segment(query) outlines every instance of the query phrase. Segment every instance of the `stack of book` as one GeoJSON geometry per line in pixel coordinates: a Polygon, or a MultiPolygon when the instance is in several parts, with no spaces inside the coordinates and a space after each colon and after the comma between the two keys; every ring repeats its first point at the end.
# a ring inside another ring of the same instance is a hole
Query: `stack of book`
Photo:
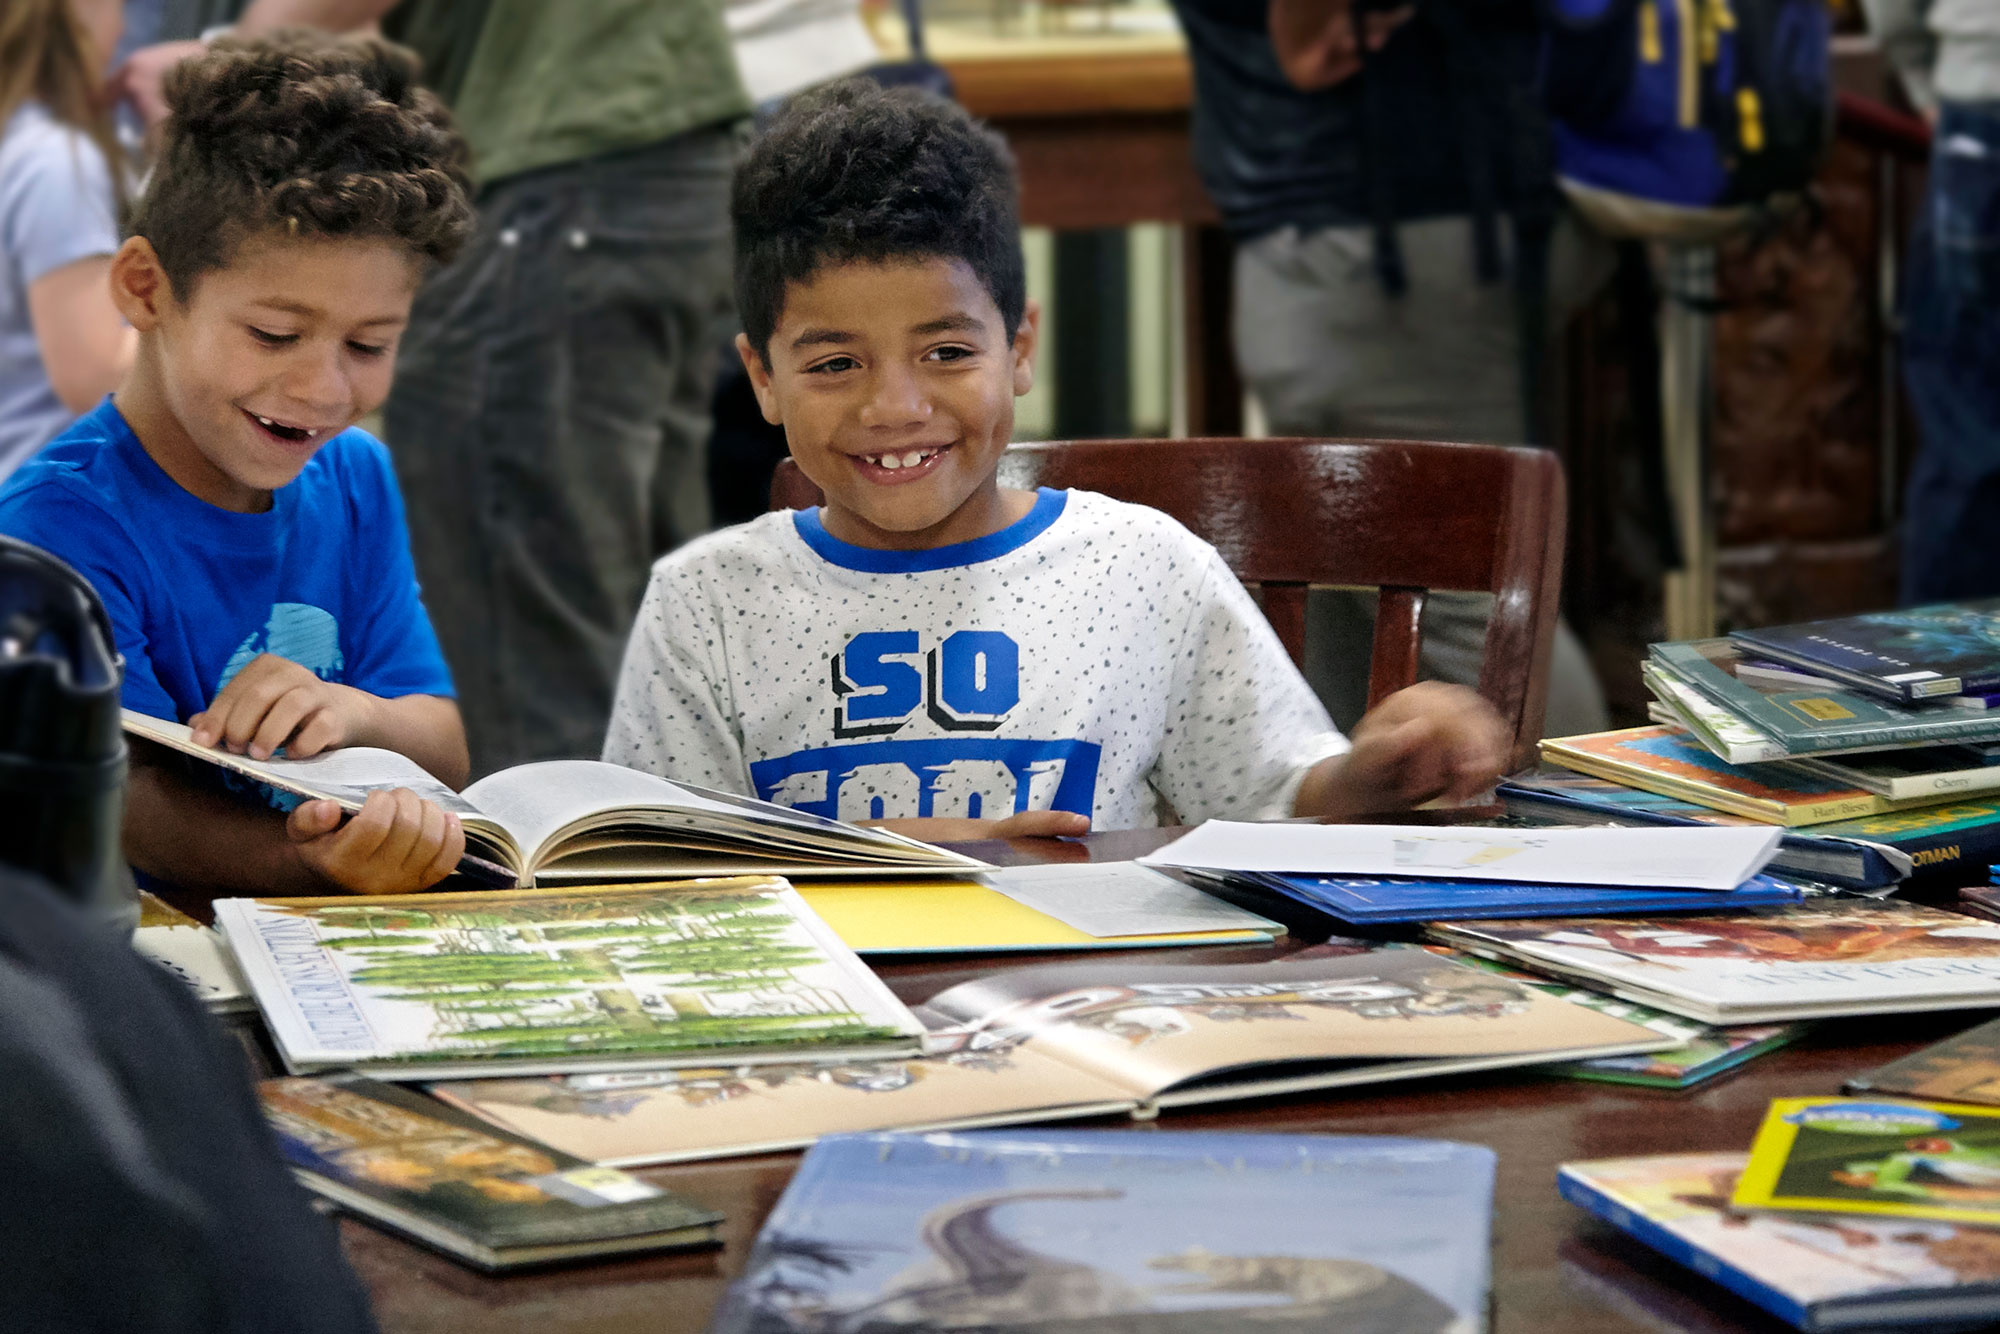
{"type": "Polygon", "coordinates": [[[1656,726],[1543,742],[1543,767],[1510,783],[1502,795],[1520,813],[1576,821],[1662,824],[1757,822],[1785,827],[1789,835],[1772,867],[1852,887],[1883,888],[1914,872],[1965,872],[2000,858],[2000,599],[1864,615],[1653,646],[1643,670],[1656,726]]]}
{"type": "Polygon", "coordinates": [[[1846,1096],[1780,1098],[1772,1102],[1748,1151],[1704,1152],[1569,1163],[1560,1168],[1558,1186],[1563,1196],[1638,1240],[1805,1331],[1925,1324],[1967,1326],[2000,1318],[2000,1022],[1996,1020],[1848,1082],[1846,1096]]]}

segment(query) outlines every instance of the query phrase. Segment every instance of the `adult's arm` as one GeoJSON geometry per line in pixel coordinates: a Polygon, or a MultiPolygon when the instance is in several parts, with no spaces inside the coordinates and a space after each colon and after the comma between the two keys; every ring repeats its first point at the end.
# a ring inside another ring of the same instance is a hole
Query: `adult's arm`
{"type": "MultiPolygon", "coordinates": [[[[1356,41],[1351,0],[1271,0],[1268,20],[1275,54],[1287,79],[1301,90],[1312,91],[1331,87],[1360,71],[1362,54],[1356,41]]],[[[1363,23],[1370,51],[1379,49],[1413,11],[1408,6],[1391,11],[1368,12],[1363,23]]]]}
{"type": "Polygon", "coordinates": [[[136,331],[124,322],[111,300],[108,279],[110,255],[92,255],[61,266],[30,282],[27,289],[28,309],[46,375],[58,398],[74,413],[87,412],[120,383],[133,362],[137,344],[136,331]]]}
{"type": "Polygon", "coordinates": [[[257,36],[284,27],[311,27],[333,32],[348,32],[377,22],[397,6],[400,0],[253,0],[234,25],[234,34],[248,37],[257,36]]]}

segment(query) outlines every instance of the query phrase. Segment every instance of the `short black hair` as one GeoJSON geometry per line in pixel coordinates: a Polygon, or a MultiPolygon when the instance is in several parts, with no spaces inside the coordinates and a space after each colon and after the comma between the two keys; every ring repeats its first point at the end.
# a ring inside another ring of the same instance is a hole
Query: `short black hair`
{"type": "Polygon", "coordinates": [[[292,29],[249,41],[224,40],[173,68],[164,89],[170,109],[159,159],[129,227],[152,244],[177,298],[186,301],[201,274],[226,266],[242,242],[263,233],[330,238],[358,237],[395,239],[434,264],[451,260],[474,226],[466,144],[439,100],[418,84],[418,62],[410,51],[377,38],[344,38],[292,29]]]}
{"type": "Polygon", "coordinates": [[[781,111],[738,169],[734,182],[735,292],[746,336],[765,363],[789,284],[808,280],[825,264],[940,258],[964,261],[982,283],[1000,311],[1010,343],[1023,317],[1027,297],[1014,161],[1003,140],[955,103],[914,88],[886,89],[861,76],[802,94],[781,111]]]}

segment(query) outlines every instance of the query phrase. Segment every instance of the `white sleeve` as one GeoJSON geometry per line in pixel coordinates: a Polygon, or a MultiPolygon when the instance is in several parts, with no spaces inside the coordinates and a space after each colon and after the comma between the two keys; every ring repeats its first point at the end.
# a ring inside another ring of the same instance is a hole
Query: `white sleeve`
{"type": "Polygon", "coordinates": [[[666,572],[656,568],[627,645],[604,746],[603,759],[680,782],[753,796],[730,683],[722,665],[712,617],[700,617],[687,603],[666,572]]]}
{"type": "Polygon", "coordinates": [[[1215,818],[1251,820],[1289,817],[1300,784],[1312,766],[1349,748],[1254,602],[1217,554],[1210,549],[1176,656],[1167,730],[1151,781],[1184,824],[1215,818]]]}

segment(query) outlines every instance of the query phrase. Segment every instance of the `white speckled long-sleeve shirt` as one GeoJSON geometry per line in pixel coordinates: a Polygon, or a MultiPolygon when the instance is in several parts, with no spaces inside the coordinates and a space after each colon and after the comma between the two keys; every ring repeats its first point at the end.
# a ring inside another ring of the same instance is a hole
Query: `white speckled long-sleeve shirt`
{"type": "Polygon", "coordinates": [[[1863,0],[1871,29],[1879,38],[1887,57],[1902,77],[1913,101],[1928,111],[1940,99],[1967,103],[2000,102],[2000,0],[1863,0]]]}
{"type": "Polygon", "coordinates": [[[677,780],[739,792],[837,818],[998,817],[1036,808],[1089,813],[1096,828],[1287,816],[1306,771],[1348,748],[1252,601],[1215,551],[1162,513],[1085,492],[1042,491],[1029,515],[988,538],[931,551],[893,552],[854,547],[827,534],[814,511],[776,513],[689,544],[658,562],[628,648],[603,756],[677,780]]]}

